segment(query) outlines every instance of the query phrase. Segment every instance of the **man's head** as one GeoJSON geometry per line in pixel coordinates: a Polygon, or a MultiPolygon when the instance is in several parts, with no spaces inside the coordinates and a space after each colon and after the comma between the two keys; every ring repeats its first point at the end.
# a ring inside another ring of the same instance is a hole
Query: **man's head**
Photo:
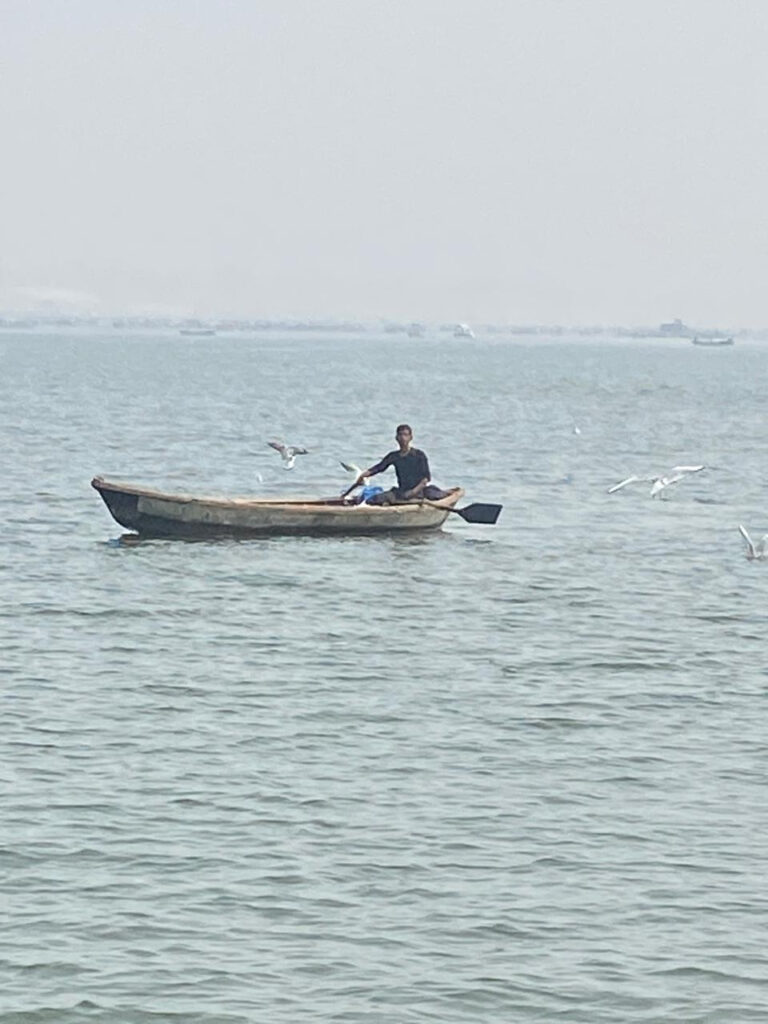
{"type": "Polygon", "coordinates": [[[404,451],[411,445],[413,436],[411,427],[407,424],[399,424],[396,429],[396,439],[401,450],[404,451]]]}

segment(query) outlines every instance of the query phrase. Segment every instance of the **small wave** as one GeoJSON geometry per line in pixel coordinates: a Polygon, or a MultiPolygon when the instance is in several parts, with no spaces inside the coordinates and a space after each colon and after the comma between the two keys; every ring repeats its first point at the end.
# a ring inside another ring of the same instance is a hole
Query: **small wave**
{"type": "Polygon", "coordinates": [[[650,971],[651,975],[658,977],[683,978],[689,978],[697,980],[708,980],[723,983],[731,983],[736,982],[765,987],[765,978],[746,975],[741,973],[720,971],[709,968],[703,968],[690,965],[686,965],[670,968],[663,968],[650,971]]]}
{"type": "Polygon", "coordinates": [[[155,1011],[132,1005],[120,1004],[107,1006],[84,1000],[71,1007],[42,1007],[25,1010],[0,1012],[0,1024],[93,1024],[95,1020],[102,1024],[166,1024],[246,1024],[252,1024],[252,1018],[228,1013],[184,1012],[161,1010],[155,1011]]]}

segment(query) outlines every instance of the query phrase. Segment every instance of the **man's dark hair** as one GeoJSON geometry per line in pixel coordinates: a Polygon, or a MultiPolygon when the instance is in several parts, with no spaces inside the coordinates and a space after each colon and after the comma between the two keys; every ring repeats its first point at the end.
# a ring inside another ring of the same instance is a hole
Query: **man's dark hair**
{"type": "Polygon", "coordinates": [[[399,424],[396,429],[396,433],[407,430],[412,436],[413,433],[412,428],[407,424],[399,424]]]}

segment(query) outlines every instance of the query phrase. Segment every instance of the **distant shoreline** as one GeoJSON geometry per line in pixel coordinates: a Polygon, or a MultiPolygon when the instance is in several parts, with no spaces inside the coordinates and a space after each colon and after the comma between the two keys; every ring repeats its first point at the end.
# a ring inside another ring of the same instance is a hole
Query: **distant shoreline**
{"type": "MultiPolygon", "coordinates": [[[[410,338],[414,345],[432,336],[450,335],[455,331],[455,322],[430,323],[426,321],[370,321],[319,319],[205,318],[192,321],[186,318],[131,316],[40,315],[34,313],[0,312],[0,330],[34,331],[61,328],[88,328],[129,331],[151,330],[170,331],[187,336],[204,336],[281,331],[399,336],[410,338]]],[[[676,341],[728,337],[759,340],[768,338],[768,328],[690,327],[683,325],[675,332],[648,326],[472,323],[472,331],[480,339],[484,337],[601,337],[676,341]]]]}

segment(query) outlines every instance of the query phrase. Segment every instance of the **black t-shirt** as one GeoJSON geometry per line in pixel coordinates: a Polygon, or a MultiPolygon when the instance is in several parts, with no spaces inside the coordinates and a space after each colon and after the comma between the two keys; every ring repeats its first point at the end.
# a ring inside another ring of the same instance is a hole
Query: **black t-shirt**
{"type": "Polygon", "coordinates": [[[375,475],[391,467],[395,469],[399,490],[404,491],[411,489],[424,479],[430,480],[430,471],[427,458],[424,452],[415,448],[410,448],[403,454],[399,449],[388,453],[376,466],[372,468],[371,475],[375,475]]]}

